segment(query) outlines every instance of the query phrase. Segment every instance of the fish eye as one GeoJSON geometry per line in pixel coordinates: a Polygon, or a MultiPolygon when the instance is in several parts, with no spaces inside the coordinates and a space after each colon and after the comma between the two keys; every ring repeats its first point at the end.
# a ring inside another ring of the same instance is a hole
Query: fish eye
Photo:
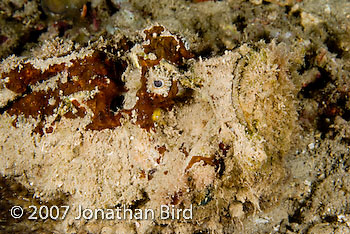
{"type": "Polygon", "coordinates": [[[160,80],[155,80],[153,83],[155,87],[159,88],[163,86],[163,82],[160,80]]]}

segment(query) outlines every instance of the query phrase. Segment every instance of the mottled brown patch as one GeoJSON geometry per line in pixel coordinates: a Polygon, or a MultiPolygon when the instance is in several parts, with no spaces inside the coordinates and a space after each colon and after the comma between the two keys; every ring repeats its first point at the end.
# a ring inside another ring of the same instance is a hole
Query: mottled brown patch
{"type": "Polygon", "coordinates": [[[139,175],[140,179],[142,179],[146,178],[146,174],[144,170],[140,170],[140,177],[139,175]]]}
{"type": "Polygon", "coordinates": [[[198,162],[203,161],[205,165],[208,165],[215,166],[215,158],[213,157],[194,156],[193,156],[187,166],[185,170],[186,171],[190,169],[194,164],[198,162]]]}
{"type": "Polygon", "coordinates": [[[9,73],[4,75],[4,77],[9,77],[9,81],[10,82],[6,83],[6,87],[12,91],[18,93],[23,93],[28,89],[28,85],[30,84],[34,84],[39,81],[43,81],[55,75],[59,72],[63,70],[65,68],[65,64],[64,63],[60,64],[52,65],[43,73],[38,69],[34,68],[32,64],[27,63],[27,64],[22,65],[17,67],[13,70],[12,69],[9,73]]]}
{"type": "Polygon", "coordinates": [[[13,103],[12,107],[6,111],[11,115],[24,115],[27,119],[30,115],[31,116],[35,118],[39,116],[44,116],[53,114],[53,110],[58,106],[57,100],[59,100],[58,96],[58,92],[53,92],[51,89],[46,92],[43,91],[33,92],[27,95],[25,95],[21,98],[13,103]],[[51,96],[55,97],[56,102],[55,105],[49,105],[49,100],[51,96]]]}
{"type": "Polygon", "coordinates": [[[51,126],[48,128],[46,128],[46,133],[52,133],[53,131],[53,127],[51,126]]]}
{"type": "Polygon", "coordinates": [[[186,146],[185,148],[182,144],[181,148],[178,149],[186,156],[184,157],[188,157],[189,156],[189,152],[187,151],[186,146]]]}
{"type": "Polygon", "coordinates": [[[219,144],[219,148],[222,152],[223,156],[224,157],[217,157],[219,155],[214,155],[209,157],[197,156],[193,156],[185,169],[185,171],[188,171],[194,164],[199,162],[202,161],[204,162],[204,165],[208,165],[213,166],[215,167],[215,171],[218,172],[218,173],[220,177],[223,173],[225,169],[224,159],[222,158],[227,156],[227,152],[230,148],[230,146],[225,144],[221,142],[219,144]]]}
{"type": "MultiPolygon", "coordinates": [[[[31,116],[40,120],[39,124],[35,128],[35,132],[43,134],[44,123],[47,116],[53,115],[55,110],[65,103],[61,96],[67,96],[80,91],[92,91],[97,87],[98,93],[83,103],[80,103],[76,100],[69,100],[71,107],[62,115],[67,118],[83,118],[87,111],[81,104],[86,104],[93,112],[92,122],[87,127],[87,129],[98,130],[120,126],[120,119],[123,113],[131,116],[132,110],[136,112],[137,118],[136,123],[142,128],[149,130],[154,127],[154,123],[152,119],[152,115],[157,108],[170,109],[174,103],[174,99],[178,92],[178,87],[176,81],[173,82],[167,97],[147,92],[147,80],[146,75],[150,68],[158,65],[163,58],[176,65],[182,65],[185,59],[193,58],[193,54],[186,49],[182,40],[174,36],[162,36],[161,34],[165,29],[161,26],[155,26],[148,30],[145,30],[146,38],[151,44],[143,46],[145,53],[153,53],[158,57],[154,60],[145,59],[139,56],[139,62],[142,68],[140,80],[141,80],[141,87],[137,93],[138,100],[134,108],[128,110],[112,107],[113,101],[118,99],[127,91],[121,79],[122,74],[126,68],[126,63],[121,60],[115,61],[106,57],[106,53],[96,52],[91,56],[80,59],[69,61],[74,65],[68,66],[64,63],[52,65],[44,71],[35,68],[29,63],[22,64],[8,73],[3,75],[3,77],[9,77],[9,82],[6,83],[6,87],[15,92],[23,95],[6,108],[7,112],[11,115],[23,115],[27,118],[31,116]],[[29,86],[45,81],[62,72],[66,72],[68,81],[64,83],[57,81],[58,88],[53,90],[31,92],[29,86]],[[54,102],[48,103],[54,99],[54,102]]],[[[120,50],[128,50],[131,45],[124,37],[119,43],[120,50]]],[[[16,126],[17,118],[12,125],[16,126]]],[[[53,132],[49,128],[46,133],[53,132]]],[[[56,121],[60,120],[61,116],[57,117],[56,121]]]]}
{"type": "Polygon", "coordinates": [[[146,40],[149,40],[149,44],[143,46],[145,53],[154,53],[159,60],[164,59],[169,61],[178,65],[183,63],[183,59],[193,58],[195,56],[187,50],[184,44],[181,39],[174,36],[161,36],[161,33],[165,30],[163,26],[155,26],[150,29],[143,32],[146,34],[146,40]]]}
{"type": "Polygon", "coordinates": [[[219,144],[219,148],[222,152],[225,157],[227,154],[227,152],[230,148],[230,146],[228,145],[223,144],[225,143],[220,142],[219,144]]]}
{"type": "Polygon", "coordinates": [[[148,176],[147,174],[148,181],[152,180],[153,178],[153,174],[158,170],[154,168],[155,169],[152,169],[148,171],[148,176]]]}
{"type": "Polygon", "coordinates": [[[170,204],[172,205],[176,205],[179,204],[180,200],[180,198],[183,194],[182,191],[178,191],[180,192],[175,192],[174,195],[171,196],[171,200],[170,204]]]}
{"type": "MultiPolygon", "coordinates": [[[[76,60],[72,60],[73,65],[69,67],[63,63],[50,66],[47,70],[42,73],[39,69],[35,69],[31,64],[24,64],[22,69],[17,68],[4,75],[4,77],[9,77],[9,82],[5,84],[7,88],[17,93],[23,93],[27,91],[30,84],[35,84],[47,80],[61,72],[67,72],[68,81],[64,83],[57,81],[58,88],[53,90],[29,92],[17,100],[8,108],[7,112],[11,115],[24,115],[27,119],[30,115],[35,118],[40,118],[41,122],[35,128],[37,133],[43,134],[43,121],[45,121],[45,117],[53,114],[55,109],[63,102],[62,95],[66,96],[81,91],[93,91],[97,86],[98,92],[96,95],[86,102],[87,106],[91,109],[94,114],[92,121],[87,127],[88,129],[99,130],[120,126],[120,121],[121,113],[114,113],[110,110],[113,99],[123,94],[126,90],[121,80],[121,76],[126,67],[126,63],[109,59],[102,52],[95,52],[92,56],[82,59],[76,60]],[[55,102],[51,106],[49,103],[49,98],[54,98],[55,102]]],[[[86,114],[86,110],[76,99],[71,102],[73,108],[65,113],[63,117],[70,118],[84,117],[86,114]]]]}
{"type": "Polygon", "coordinates": [[[159,153],[163,155],[166,151],[167,149],[165,145],[161,146],[158,146],[157,149],[159,153]]]}
{"type": "Polygon", "coordinates": [[[160,164],[162,158],[167,149],[165,145],[161,146],[157,146],[156,148],[160,155],[156,160],[157,163],[160,164]]]}

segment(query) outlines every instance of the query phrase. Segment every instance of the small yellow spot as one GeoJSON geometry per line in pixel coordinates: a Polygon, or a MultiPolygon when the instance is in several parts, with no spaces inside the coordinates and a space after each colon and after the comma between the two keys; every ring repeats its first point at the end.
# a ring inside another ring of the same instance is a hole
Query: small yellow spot
{"type": "Polygon", "coordinates": [[[155,109],[152,115],[152,120],[156,122],[157,121],[160,119],[161,114],[161,110],[162,109],[159,108],[155,109]]]}

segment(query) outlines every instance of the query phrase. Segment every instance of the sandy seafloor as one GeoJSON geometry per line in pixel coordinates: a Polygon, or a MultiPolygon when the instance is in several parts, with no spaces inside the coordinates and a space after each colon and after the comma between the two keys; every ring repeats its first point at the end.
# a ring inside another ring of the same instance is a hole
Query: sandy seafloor
{"type": "Polygon", "coordinates": [[[135,0],[35,0],[1,0],[0,5],[0,55],[2,60],[0,70],[0,233],[244,233],[350,233],[350,123],[350,2],[325,0],[226,0],[222,1],[180,0],[139,1],[135,0]],[[172,205],[179,209],[193,207],[193,219],[167,220],[74,220],[71,213],[63,220],[44,219],[30,220],[31,206],[70,206],[73,210],[80,205],[94,209],[113,209],[125,206],[133,210],[149,208],[159,212],[159,205],[172,205]],[[22,206],[24,217],[13,219],[10,212],[12,206],[22,206]],[[165,30],[161,33],[155,33],[155,26],[165,30]]]}

